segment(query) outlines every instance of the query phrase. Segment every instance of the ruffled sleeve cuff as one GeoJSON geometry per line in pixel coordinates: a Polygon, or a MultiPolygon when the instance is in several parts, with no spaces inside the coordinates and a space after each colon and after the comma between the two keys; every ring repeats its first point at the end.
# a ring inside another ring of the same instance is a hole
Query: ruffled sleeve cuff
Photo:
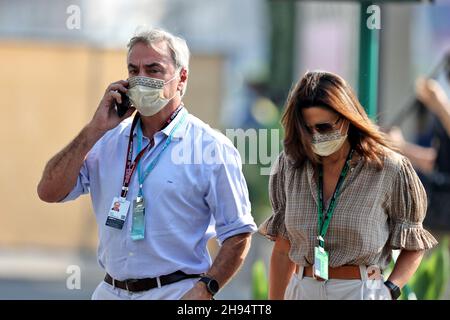
{"type": "Polygon", "coordinates": [[[280,221],[282,220],[280,215],[274,214],[273,214],[262,223],[258,228],[258,233],[270,240],[275,242],[276,237],[281,237],[289,240],[287,231],[285,227],[284,221],[280,221]]]}
{"type": "Polygon", "coordinates": [[[392,248],[396,250],[403,249],[411,251],[426,250],[430,249],[434,247],[438,244],[437,240],[426,230],[423,228],[422,223],[413,223],[405,221],[401,221],[399,222],[395,222],[391,231],[391,237],[390,244],[392,248]]]}

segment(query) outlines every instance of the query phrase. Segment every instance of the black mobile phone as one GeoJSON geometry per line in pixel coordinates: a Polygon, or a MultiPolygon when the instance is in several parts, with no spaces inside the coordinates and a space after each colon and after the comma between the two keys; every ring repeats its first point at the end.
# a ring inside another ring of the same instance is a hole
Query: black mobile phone
{"type": "Polygon", "coordinates": [[[120,92],[119,90],[120,96],[121,94],[122,103],[118,104],[117,102],[116,105],[117,114],[120,118],[124,116],[128,109],[130,108],[131,104],[130,100],[126,93],[120,92]]]}

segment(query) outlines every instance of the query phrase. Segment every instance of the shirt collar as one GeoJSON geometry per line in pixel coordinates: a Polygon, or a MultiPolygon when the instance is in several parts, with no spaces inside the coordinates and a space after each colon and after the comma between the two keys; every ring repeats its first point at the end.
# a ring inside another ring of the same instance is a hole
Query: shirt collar
{"type": "MultiPolygon", "coordinates": [[[[185,109],[184,105],[172,121],[163,129],[157,132],[161,132],[167,136],[169,136],[171,131],[176,124],[180,121],[183,116],[183,114],[186,114],[183,123],[181,123],[174,133],[172,134],[173,139],[180,139],[184,136],[187,129],[188,120],[187,119],[189,114],[186,108],[185,109]]],[[[124,133],[127,138],[128,136],[129,138],[132,125],[132,121],[131,120],[126,128],[125,127],[124,133]]],[[[135,129],[133,133],[133,137],[137,134],[137,130],[135,129]]]]}
{"type": "Polygon", "coordinates": [[[182,108],[171,122],[163,129],[160,132],[164,133],[167,136],[169,136],[172,130],[182,119],[184,116],[184,121],[178,125],[178,127],[173,133],[172,137],[175,139],[181,139],[185,134],[187,127],[187,122],[188,113],[187,109],[183,106],[182,108]]]}

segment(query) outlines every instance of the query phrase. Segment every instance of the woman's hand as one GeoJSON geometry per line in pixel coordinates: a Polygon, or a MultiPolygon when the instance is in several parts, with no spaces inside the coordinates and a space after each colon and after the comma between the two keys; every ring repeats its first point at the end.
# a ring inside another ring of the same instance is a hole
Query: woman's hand
{"type": "Polygon", "coordinates": [[[414,251],[402,250],[396,262],[393,270],[388,279],[388,280],[392,282],[400,288],[404,286],[414,274],[419,266],[421,261],[423,257],[424,252],[423,250],[419,251],[414,251]]]}

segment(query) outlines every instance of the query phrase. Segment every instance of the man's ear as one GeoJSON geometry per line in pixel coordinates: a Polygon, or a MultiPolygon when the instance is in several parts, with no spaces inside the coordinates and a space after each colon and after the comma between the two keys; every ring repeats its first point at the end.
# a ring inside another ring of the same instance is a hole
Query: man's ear
{"type": "Polygon", "coordinates": [[[180,81],[179,81],[177,89],[180,91],[183,91],[186,82],[188,78],[188,73],[186,69],[185,68],[181,68],[180,73],[180,81]]]}

